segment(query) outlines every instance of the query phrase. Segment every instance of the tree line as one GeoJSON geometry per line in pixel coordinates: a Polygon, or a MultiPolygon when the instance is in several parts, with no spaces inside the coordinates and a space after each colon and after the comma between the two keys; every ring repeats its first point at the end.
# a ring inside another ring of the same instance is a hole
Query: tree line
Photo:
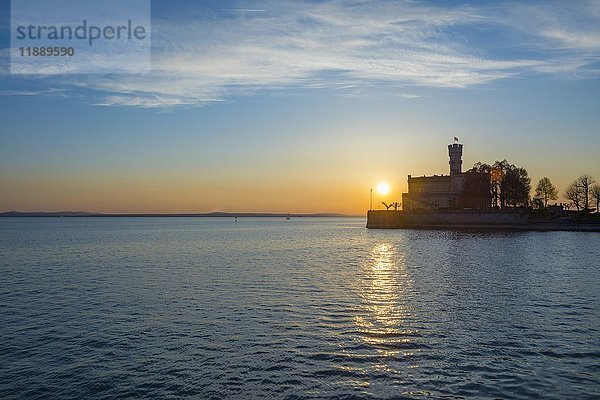
{"type": "MultiPolygon", "coordinates": [[[[493,164],[476,163],[471,170],[473,172],[484,173],[489,176],[489,188],[491,197],[492,207],[502,209],[506,207],[532,207],[538,209],[547,208],[549,200],[557,200],[559,192],[548,177],[541,178],[536,186],[534,198],[530,197],[531,189],[531,180],[526,169],[510,163],[506,160],[497,161],[493,164]]],[[[574,207],[579,211],[588,212],[593,209],[600,213],[600,187],[592,176],[584,174],[569,185],[564,192],[564,197],[571,202],[566,205],[567,209],[574,207]]]]}

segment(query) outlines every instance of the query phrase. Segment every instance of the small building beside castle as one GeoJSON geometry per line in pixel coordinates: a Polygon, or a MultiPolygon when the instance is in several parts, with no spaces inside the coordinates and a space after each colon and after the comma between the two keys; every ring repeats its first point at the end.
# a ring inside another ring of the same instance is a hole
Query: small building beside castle
{"type": "Polygon", "coordinates": [[[403,211],[455,209],[490,210],[491,206],[490,179],[489,174],[472,171],[462,172],[462,155],[463,145],[458,143],[448,145],[450,171],[449,175],[440,175],[416,177],[408,176],[408,193],[402,193],[403,211]]]}

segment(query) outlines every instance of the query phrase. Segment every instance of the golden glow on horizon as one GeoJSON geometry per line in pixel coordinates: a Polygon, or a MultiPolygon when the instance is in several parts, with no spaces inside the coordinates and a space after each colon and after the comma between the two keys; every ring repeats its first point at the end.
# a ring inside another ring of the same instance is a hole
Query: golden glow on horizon
{"type": "Polygon", "coordinates": [[[377,192],[382,195],[385,195],[389,194],[391,189],[389,184],[386,182],[381,182],[377,184],[377,192]]]}
{"type": "MultiPolygon", "coordinates": [[[[199,213],[216,211],[245,212],[307,213],[333,212],[364,216],[370,205],[380,208],[381,202],[400,201],[402,193],[407,191],[407,175],[419,176],[447,173],[448,151],[435,138],[403,137],[363,152],[371,144],[366,136],[353,133],[340,148],[339,142],[324,141],[321,146],[288,146],[285,150],[267,154],[254,151],[233,150],[214,159],[181,153],[177,163],[172,163],[170,155],[158,156],[107,165],[108,161],[92,159],[89,166],[77,164],[83,156],[71,155],[64,165],[55,165],[53,158],[31,167],[19,164],[4,166],[0,170],[0,211],[60,211],[67,210],[112,213],[199,213]],[[379,179],[388,184],[389,192],[385,195],[378,190],[379,179]]],[[[599,178],[600,173],[595,165],[592,169],[584,156],[572,160],[565,158],[551,164],[535,159],[534,154],[526,160],[511,155],[509,161],[527,168],[534,188],[541,177],[548,176],[562,195],[566,186],[584,172],[599,178]]],[[[475,141],[463,158],[464,170],[480,160],[491,162],[499,158],[497,148],[491,153],[475,141]]]]}

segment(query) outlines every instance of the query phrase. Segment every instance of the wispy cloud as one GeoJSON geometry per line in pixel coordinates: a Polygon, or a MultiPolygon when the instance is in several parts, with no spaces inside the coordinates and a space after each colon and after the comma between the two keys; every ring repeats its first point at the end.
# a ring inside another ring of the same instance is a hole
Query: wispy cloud
{"type": "Polygon", "coordinates": [[[510,29],[521,33],[525,38],[530,37],[538,39],[532,42],[527,39],[526,43],[541,50],[562,50],[579,53],[588,53],[598,58],[600,47],[600,2],[592,0],[584,1],[528,3],[518,3],[506,8],[496,19],[498,23],[505,24],[510,29]]]}
{"type": "MultiPolygon", "coordinates": [[[[95,104],[107,106],[164,107],[202,105],[263,89],[298,87],[338,89],[351,96],[361,96],[361,88],[376,85],[402,84],[414,87],[463,88],[523,74],[598,74],[593,65],[599,61],[600,45],[600,9],[597,2],[580,2],[563,11],[562,3],[504,4],[487,7],[445,7],[407,1],[364,2],[335,0],[327,2],[252,3],[246,9],[228,9],[227,19],[203,15],[174,20],[159,16],[153,20],[153,70],[151,74],[112,76],[62,77],[62,84],[81,85],[98,92],[101,98],[95,104]],[[527,50],[527,57],[495,54],[485,43],[471,44],[466,39],[484,26],[506,31],[512,39],[504,47],[527,50]]],[[[410,94],[396,94],[407,99],[420,97],[412,89],[410,94]]]]}
{"type": "Polygon", "coordinates": [[[0,91],[0,95],[9,96],[37,96],[46,95],[59,94],[59,93],[63,94],[67,91],[64,89],[52,88],[54,89],[40,90],[4,90],[0,91]]]}
{"type": "Polygon", "coordinates": [[[223,9],[224,11],[233,12],[251,13],[252,12],[264,12],[267,10],[263,9],[248,9],[239,8],[235,9],[223,9]]]}

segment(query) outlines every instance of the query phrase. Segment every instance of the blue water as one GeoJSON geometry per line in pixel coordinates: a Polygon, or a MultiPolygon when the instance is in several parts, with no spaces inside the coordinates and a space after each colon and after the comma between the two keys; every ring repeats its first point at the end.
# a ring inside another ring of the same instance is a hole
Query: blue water
{"type": "Polygon", "coordinates": [[[259,398],[555,398],[592,399],[600,396],[600,234],[562,232],[496,233],[396,230],[380,231],[364,229],[365,219],[258,219],[149,218],[0,218],[0,398],[259,398]]]}

